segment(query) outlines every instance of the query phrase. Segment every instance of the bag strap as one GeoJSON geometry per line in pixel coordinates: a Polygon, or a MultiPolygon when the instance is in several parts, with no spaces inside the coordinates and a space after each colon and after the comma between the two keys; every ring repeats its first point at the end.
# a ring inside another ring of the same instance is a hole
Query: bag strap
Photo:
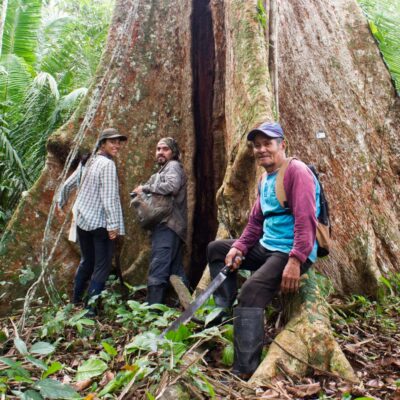
{"type": "Polygon", "coordinates": [[[261,192],[261,185],[263,180],[267,175],[267,174],[265,171],[260,177],[258,181],[258,193],[260,196],[261,192]]]}
{"type": "Polygon", "coordinates": [[[294,158],[295,157],[289,157],[287,158],[286,158],[279,170],[277,174],[276,181],[276,186],[275,188],[276,192],[276,196],[280,204],[283,208],[288,208],[287,198],[286,193],[284,189],[284,182],[283,184],[285,173],[290,163],[294,158]]]}

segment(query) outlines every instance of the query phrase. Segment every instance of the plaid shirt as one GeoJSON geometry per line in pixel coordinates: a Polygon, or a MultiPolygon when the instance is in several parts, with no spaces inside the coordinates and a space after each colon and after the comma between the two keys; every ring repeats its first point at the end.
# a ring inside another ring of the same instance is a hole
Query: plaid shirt
{"type": "Polygon", "coordinates": [[[80,185],[80,189],[74,206],[76,210],[76,221],[78,226],[85,231],[91,231],[101,227],[105,228],[109,231],[118,230],[119,235],[124,235],[125,231],[122,211],[119,194],[119,189],[118,178],[114,161],[106,156],[100,155],[96,155],[93,160],[89,160],[86,167],[80,166],[67,180],[61,190],[58,202],[61,208],[65,204],[73,188],[80,185]]]}

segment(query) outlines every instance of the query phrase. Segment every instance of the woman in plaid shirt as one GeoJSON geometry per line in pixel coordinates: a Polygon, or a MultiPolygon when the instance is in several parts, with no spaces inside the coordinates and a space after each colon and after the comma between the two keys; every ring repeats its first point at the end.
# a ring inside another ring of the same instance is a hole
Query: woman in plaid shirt
{"type": "MultiPolygon", "coordinates": [[[[81,253],[81,260],[74,279],[73,304],[81,303],[85,290],[88,285],[88,299],[101,293],[111,270],[114,242],[118,235],[124,235],[125,231],[119,193],[119,186],[116,168],[113,158],[118,154],[122,142],[127,140],[126,136],[120,134],[116,129],[108,128],[101,133],[98,143],[98,152],[87,163],[81,181],[79,178],[81,165],[66,181],[61,190],[58,203],[60,208],[64,206],[73,188],[80,186],[75,204],[77,231],[81,253]]],[[[96,311],[94,307],[88,307],[90,314],[95,315],[96,311]]]]}

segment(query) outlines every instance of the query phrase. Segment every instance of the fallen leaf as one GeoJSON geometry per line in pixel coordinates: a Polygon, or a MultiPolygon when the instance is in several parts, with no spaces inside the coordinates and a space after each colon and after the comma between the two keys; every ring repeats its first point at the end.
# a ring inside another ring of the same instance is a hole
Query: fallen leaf
{"type": "Polygon", "coordinates": [[[377,379],[373,379],[369,381],[366,383],[366,387],[367,386],[375,388],[380,388],[384,386],[384,383],[381,381],[377,379]]]}
{"type": "Polygon", "coordinates": [[[78,392],[83,390],[89,387],[92,383],[92,379],[84,379],[86,380],[79,381],[72,385],[78,392]]]}
{"type": "Polygon", "coordinates": [[[278,392],[272,389],[268,389],[268,390],[264,392],[261,394],[259,394],[259,398],[266,399],[281,399],[282,397],[278,392]]]}
{"type": "Polygon", "coordinates": [[[115,375],[114,373],[110,371],[106,371],[101,380],[99,383],[99,386],[102,387],[106,385],[109,382],[115,377],[115,375]]]}
{"type": "Polygon", "coordinates": [[[387,357],[389,358],[386,358],[381,361],[381,365],[384,366],[388,366],[392,365],[397,367],[400,368],[400,360],[396,358],[392,357],[387,357]]]}
{"type": "Polygon", "coordinates": [[[321,390],[321,386],[319,382],[316,383],[303,385],[290,386],[286,387],[286,390],[290,393],[298,397],[304,397],[312,395],[317,393],[321,390]]]}

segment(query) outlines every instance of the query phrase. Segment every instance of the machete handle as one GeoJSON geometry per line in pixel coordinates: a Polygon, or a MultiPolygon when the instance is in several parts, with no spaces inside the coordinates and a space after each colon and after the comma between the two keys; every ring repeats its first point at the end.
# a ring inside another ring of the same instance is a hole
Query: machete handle
{"type": "Polygon", "coordinates": [[[231,271],[230,266],[226,265],[221,271],[224,275],[228,275],[231,271]]]}

